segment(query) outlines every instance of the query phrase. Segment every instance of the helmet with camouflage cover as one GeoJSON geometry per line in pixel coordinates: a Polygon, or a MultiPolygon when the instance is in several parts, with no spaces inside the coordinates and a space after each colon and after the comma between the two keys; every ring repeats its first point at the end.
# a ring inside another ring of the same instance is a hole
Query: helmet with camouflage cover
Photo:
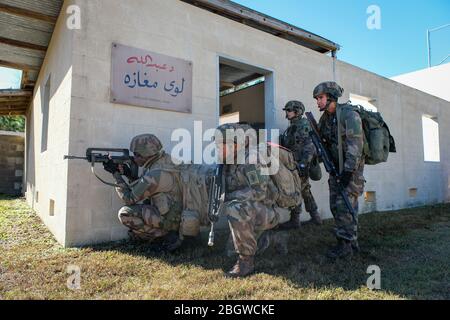
{"type": "Polygon", "coordinates": [[[332,81],[326,81],[328,82],[323,82],[316,86],[313,91],[313,96],[315,100],[319,94],[327,94],[335,100],[337,101],[339,97],[341,97],[344,91],[344,89],[339,86],[336,82],[332,81]]]}
{"type": "Polygon", "coordinates": [[[256,131],[249,125],[245,123],[228,123],[219,126],[216,130],[214,139],[216,143],[223,143],[232,142],[232,143],[236,142],[236,130],[239,135],[239,132],[238,130],[242,129],[246,136],[256,136],[256,131]]]}
{"type": "Polygon", "coordinates": [[[151,157],[156,155],[162,150],[162,145],[159,139],[155,135],[151,134],[140,134],[142,135],[135,136],[132,140],[130,144],[130,151],[140,154],[143,157],[151,157]]]}
{"type": "Polygon", "coordinates": [[[299,115],[303,115],[303,114],[305,111],[305,107],[303,103],[299,101],[294,100],[290,100],[292,101],[287,102],[284,108],[282,109],[285,111],[294,111],[298,113],[299,115]]]}

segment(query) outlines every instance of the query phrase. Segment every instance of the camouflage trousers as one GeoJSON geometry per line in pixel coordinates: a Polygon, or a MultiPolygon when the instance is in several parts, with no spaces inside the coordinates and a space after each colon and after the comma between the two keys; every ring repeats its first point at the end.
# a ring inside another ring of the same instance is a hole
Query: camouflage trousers
{"type": "Polygon", "coordinates": [[[133,236],[139,239],[144,240],[151,241],[164,236],[173,228],[169,227],[165,216],[161,217],[159,210],[154,206],[149,204],[136,204],[138,205],[125,206],[120,209],[118,215],[120,222],[125,226],[129,228],[133,236]]]}
{"type": "MultiPolygon", "coordinates": [[[[315,201],[314,197],[311,192],[311,187],[310,182],[308,177],[302,177],[301,180],[301,193],[305,206],[305,210],[309,213],[311,213],[317,211],[318,209],[317,205],[315,201]]],[[[301,214],[302,210],[302,206],[301,204],[291,210],[292,214],[301,214]]]]}
{"type": "Polygon", "coordinates": [[[254,256],[257,250],[257,245],[258,239],[264,231],[269,230],[277,226],[279,222],[279,215],[272,206],[265,205],[261,202],[255,201],[242,201],[234,200],[224,203],[224,204],[222,213],[227,217],[235,249],[237,253],[241,255],[254,256]]]}
{"type": "Polygon", "coordinates": [[[358,222],[358,197],[363,194],[365,180],[363,175],[364,163],[362,163],[353,175],[351,180],[346,190],[350,203],[354,209],[356,221],[354,220],[343,199],[339,192],[338,186],[333,178],[328,179],[330,198],[330,209],[334,218],[336,227],[335,229],[336,237],[339,238],[351,241],[357,240],[358,222]]]}

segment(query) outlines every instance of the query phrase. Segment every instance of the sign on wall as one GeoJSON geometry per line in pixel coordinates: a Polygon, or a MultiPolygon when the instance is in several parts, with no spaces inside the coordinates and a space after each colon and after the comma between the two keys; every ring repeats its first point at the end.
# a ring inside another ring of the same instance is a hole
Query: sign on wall
{"type": "Polygon", "coordinates": [[[112,50],[111,102],[180,112],[191,113],[192,109],[192,63],[188,61],[119,44],[113,42],[112,50]]]}

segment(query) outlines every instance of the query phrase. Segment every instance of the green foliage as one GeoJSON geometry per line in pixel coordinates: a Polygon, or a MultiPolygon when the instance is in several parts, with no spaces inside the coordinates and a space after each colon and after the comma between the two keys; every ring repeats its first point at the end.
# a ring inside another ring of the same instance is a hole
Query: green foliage
{"type": "Polygon", "coordinates": [[[24,132],[25,130],[25,118],[22,116],[0,116],[0,130],[7,131],[13,131],[24,132]]]}

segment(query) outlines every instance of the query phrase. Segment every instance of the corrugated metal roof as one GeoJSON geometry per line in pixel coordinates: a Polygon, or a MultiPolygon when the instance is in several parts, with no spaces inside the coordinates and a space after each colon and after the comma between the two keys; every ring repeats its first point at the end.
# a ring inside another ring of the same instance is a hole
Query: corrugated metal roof
{"type": "Polygon", "coordinates": [[[0,66],[23,70],[21,89],[15,90],[0,90],[0,115],[11,114],[25,114],[31,100],[32,92],[54,30],[54,26],[63,4],[63,0],[0,0],[0,66]]]}

